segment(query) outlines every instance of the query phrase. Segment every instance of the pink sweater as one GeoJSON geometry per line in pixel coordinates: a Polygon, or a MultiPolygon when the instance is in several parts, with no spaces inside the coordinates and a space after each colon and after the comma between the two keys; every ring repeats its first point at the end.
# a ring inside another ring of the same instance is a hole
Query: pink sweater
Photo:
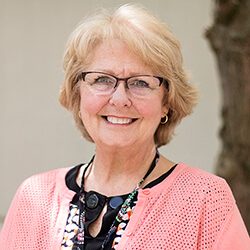
{"type": "MultiPolygon", "coordinates": [[[[202,250],[250,250],[250,244],[249,237],[229,187],[223,179],[197,169],[189,167],[184,164],[179,164],[169,177],[159,184],[149,189],[140,190],[136,207],[119,245],[118,250],[153,250],[157,249],[180,250],[191,250],[195,249],[202,250]]],[[[54,250],[61,249],[61,243],[69,209],[69,204],[74,194],[65,186],[65,174],[70,169],[59,169],[33,176],[26,180],[19,188],[13,200],[0,235],[0,250],[54,250]]]]}

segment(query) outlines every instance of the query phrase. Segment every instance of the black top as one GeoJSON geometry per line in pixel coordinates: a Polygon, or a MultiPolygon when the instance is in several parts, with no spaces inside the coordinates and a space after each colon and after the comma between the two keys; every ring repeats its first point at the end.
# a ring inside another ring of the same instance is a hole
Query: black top
{"type": "MultiPolygon", "coordinates": [[[[85,217],[86,221],[85,226],[85,250],[97,250],[101,249],[101,246],[116,216],[120,209],[122,204],[125,200],[127,198],[128,194],[117,196],[108,197],[94,191],[86,192],[86,201],[90,203],[86,205],[86,212],[85,217]],[[103,217],[103,222],[100,231],[96,237],[91,236],[88,229],[90,224],[96,220],[99,216],[102,211],[106,203],[107,205],[107,211],[103,217]],[[95,203],[96,199],[98,202],[95,203]]],[[[79,197],[80,188],[77,183],[76,180],[80,169],[83,164],[79,164],[68,171],[66,178],[66,184],[68,188],[76,193],[73,198],[71,204],[77,204],[79,197]]],[[[176,165],[155,180],[147,184],[143,189],[152,187],[158,184],[164,180],[168,176],[172,173],[176,166],[176,165]]],[[[109,243],[105,249],[111,249],[113,239],[110,239],[109,243]]]]}

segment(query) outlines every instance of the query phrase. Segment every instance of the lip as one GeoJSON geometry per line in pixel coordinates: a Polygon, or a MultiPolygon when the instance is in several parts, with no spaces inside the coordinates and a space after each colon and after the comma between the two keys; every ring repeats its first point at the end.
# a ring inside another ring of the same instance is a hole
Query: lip
{"type": "Polygon", "coordinates": [[[106,115],[102,116],[101,116],[106,122],[112,125],[126,126],[131,124],[135,122],[135,121],[139,119],[137,118],[126,117],[116,116],[109,115],[105,116],[106,115]]]}

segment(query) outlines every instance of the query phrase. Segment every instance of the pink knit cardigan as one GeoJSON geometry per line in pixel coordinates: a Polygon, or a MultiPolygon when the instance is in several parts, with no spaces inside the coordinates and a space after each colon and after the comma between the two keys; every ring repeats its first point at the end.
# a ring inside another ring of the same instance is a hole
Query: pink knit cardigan
{"type": "MultiPolygon", "coordinates": [[[[249,237],[230,190],[228,186],[224,180],[201,170],[189,167],[184,164],[179,164],[169,177],[156,186],[139,191],[138,200],[135,210],[118,246],[118,250],[153,250],[157,249],[180,250],[211,250],[250,250],[250,244],[249,237]]],[[[74,194],[65,186],[65,174],[70,169],[59,169],[36,175],[26,180],[19,188],[13,200],[0,235],[0,250],[56,250],[61,249],[61,243],[69,209],[69,204],[74,194]]]]}

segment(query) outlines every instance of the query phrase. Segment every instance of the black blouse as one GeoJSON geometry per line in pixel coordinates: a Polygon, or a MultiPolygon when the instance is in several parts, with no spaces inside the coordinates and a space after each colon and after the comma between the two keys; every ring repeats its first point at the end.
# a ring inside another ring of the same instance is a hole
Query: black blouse
{"type": "MultiPolygon", "coordinates": [[[[98,196],[98,204],[95,206],[86,206],[86,210],[85,219],[86,220],[85,227],[85,250],[97,250],[101,249],[101,246],[116,216],[120,209],[122,204],[125,200],[129,194],[125,194],[117,196],[108,197],[102,194],[98,193],[94,191],[86,192],[86,199],[88,202],[88,198],[94,195],[98,196]],[[107,205],[107,210],[103,217],[103,222],[100,231],[96,237],[92,237],[89,232],[89,225],[97,219],[102,211],[106,203],[107,205]],[[114,200],[118,201],[114,205],[114,200]]],[[[79,164],[68,171],[66,178],[66,184],[68,188],[76,193],[73,198],[71,202],[73,204],[77,204],[79,197],[80,188],[77,183],[76,180],[81,167],[84,164],[79,164]]],[[[144,188],[150,188],[158,184],[163,181],[166,177],[170,175],[176,166],[175,164],[172,168],[162,175],[145,186],[144,188]]],[[[115,233],[111,238],[108,245],[105,249],[111,249],[112,243],[114,239],[115,233]]]]}

